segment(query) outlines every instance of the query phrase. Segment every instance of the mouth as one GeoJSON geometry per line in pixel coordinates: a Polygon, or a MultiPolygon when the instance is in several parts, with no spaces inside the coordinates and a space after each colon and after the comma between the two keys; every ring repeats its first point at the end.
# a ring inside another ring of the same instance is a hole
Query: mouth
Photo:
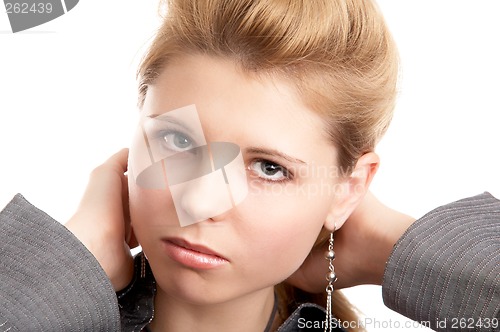
{"type": "Polygon", "coordinates": [[[213,250],[204,246],[190,243],[182,239],[176,238],[167,238],[162,240],[163,246],[168,256],[173,260],[180,264],[190,268],[203,270],[217,268],[229,263],[229,260],[213,250]]]}

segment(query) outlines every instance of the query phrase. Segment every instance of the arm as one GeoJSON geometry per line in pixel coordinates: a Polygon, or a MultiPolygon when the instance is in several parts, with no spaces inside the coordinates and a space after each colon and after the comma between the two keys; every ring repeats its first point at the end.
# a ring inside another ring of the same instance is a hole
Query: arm
{"type": "Polygon", "coordinates": [[[498,329],[500,305],[500,201],[487,193],[455,202],[436,209],[419,219],[410,227],[396,244],[387,262],[383,284],[383,296],[385,304],[390,308],[412,319],[419,321],[430,321],[431,328],[443,331],[456,331],[457,329],[478,328],[483,331],[492,331],[498,329]],[[460,318],[465,325],[460,326],[460,318]]]}
{"type": "MultiPolygon", "coordinates": [[[[120,314],[114,290],[121,290],[130,283],[133,273],[133,261],[128,244],[135,244],[128,220],[128,209],[127,180],[124,174],[127,167],[127,150],[123,149],[93,171],[78,210],[65,227],[27,202],[22,196],[18,195],[0,214],[0,320],[0,330],[43,331],[120,331],[120,314]]],[[[128,301],[122,298],[122,304],[128,301]]]]}
{"type": "MultiPolygon", "coordinates": [[[[335,232],[335,247],[336,257],[334,263],[338,279],[335,283],[335,289],[345,288],[365,284],[381,285],[384,273],[385,265],[394,245],[415,219],[392,209],[381,203],[372,193],[368,191],[362,202],[339,230],[335,232]]],[[[291,284],[306,291],[313,293],[321,293],[325,291],[326,284],[325,277],[328,270],[324,256],[327,246],[313,249],[308,257],[299,270],[294,273],[287,281],[291,284]]]]}
{"type": "MultiPolygon", "coordinates": [[[[500,201],[486,193],[438,208],[416,221],[412,218],[389,208],[368,193],[362,203],[335,236],[335,269],[339,279],[335,284],[336,289],[363,284],[382,284],[384,302],[390,308],[412,319],[419,321],[430,321],[432,328],[437,329],[436,320],[448,319],[447,327],[452,328],[451,318],[469,318],[477,322],[479,317],[492,321],[489,329],[483,326],[481,330],[495,331],[494,319],[499,319],[500,301],[500,201]]],[[[324,292],[326,268],[324,256],[325,247],[313,251],[300,269],[288,280],[292,285],[313,293],[324,292]]]]}
{"type": "Polygon", "coordinates": [[[96,259],[79,240],[62,225],[26,201],[21,195],[17,195],[0,214],[0,324],[2,331],[12,330],[29,331],[120,331],[120,319],[116,297],[112,285],[96,259]]]}

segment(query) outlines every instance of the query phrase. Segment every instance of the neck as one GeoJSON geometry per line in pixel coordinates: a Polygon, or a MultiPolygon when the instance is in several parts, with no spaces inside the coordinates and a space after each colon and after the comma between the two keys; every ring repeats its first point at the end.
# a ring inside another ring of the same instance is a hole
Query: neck
{"type": "Polygon", "coordinates": [[[273,310],[274,304],[274,291],[273,287],[263,289],[223,303],[214,303],[199,304],[189,303],[172,297],[165,293],[158,287],[155,299],[155,313],[154,318],[150,326],[153,332],[182,332],[189,331],[220,332],[231,331],[249,332],[264,331],[267,325],[273,310]]]}

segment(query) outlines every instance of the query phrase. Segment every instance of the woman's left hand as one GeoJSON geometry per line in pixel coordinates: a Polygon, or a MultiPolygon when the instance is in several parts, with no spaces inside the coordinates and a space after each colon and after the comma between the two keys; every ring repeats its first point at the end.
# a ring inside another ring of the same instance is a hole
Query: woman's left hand
{"type": "MultiPolygon", "coordinates": [[[[394,245],[415,219],[392,209],[380,202],[372,193],[368,191],[362,202],[339,230],[335,232],[334,247],[335,254],[334,267],[338,279],[334,284],[335,289],[345,288],[363,284],[372,284],[381,285],[386,263],[394,245]]],[[[305,291],[313,293],[319,293],[324,291],[327,284],[325,277],[328,271],[328,266],[325,254],[329,243],[319,248],[314,248],[302,265],[292,276],[287,279],[288,283],[305,291]]]]}

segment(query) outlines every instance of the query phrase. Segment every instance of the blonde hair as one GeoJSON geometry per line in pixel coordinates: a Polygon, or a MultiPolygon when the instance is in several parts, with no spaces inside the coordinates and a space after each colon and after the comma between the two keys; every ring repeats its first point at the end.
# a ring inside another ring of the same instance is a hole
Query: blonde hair
{"type": "MultiPolygon", "coordinates": [[[[327,124],[328,135],[338,151],[338,165],[342,175],[349,175],[361,155],[372,150],[389,125],[397,92],[398,62],[397,51],[383,18],[374,2],[367,0],[169,0],[166,4],[168,10],[161,26],[155,37],[138,70],[139,90],[139,107],[142,107],[148,89],[172,58],[193,53],[231,59],[247,73],[284,77],[293,86],[306,105],[323,116],[327,124]]],[[[349,312],[342,314],[348,319],[352,316],[349,312]]],[[[342,306],[347,307],[347,301],[340,300],[342,306]]]]}

